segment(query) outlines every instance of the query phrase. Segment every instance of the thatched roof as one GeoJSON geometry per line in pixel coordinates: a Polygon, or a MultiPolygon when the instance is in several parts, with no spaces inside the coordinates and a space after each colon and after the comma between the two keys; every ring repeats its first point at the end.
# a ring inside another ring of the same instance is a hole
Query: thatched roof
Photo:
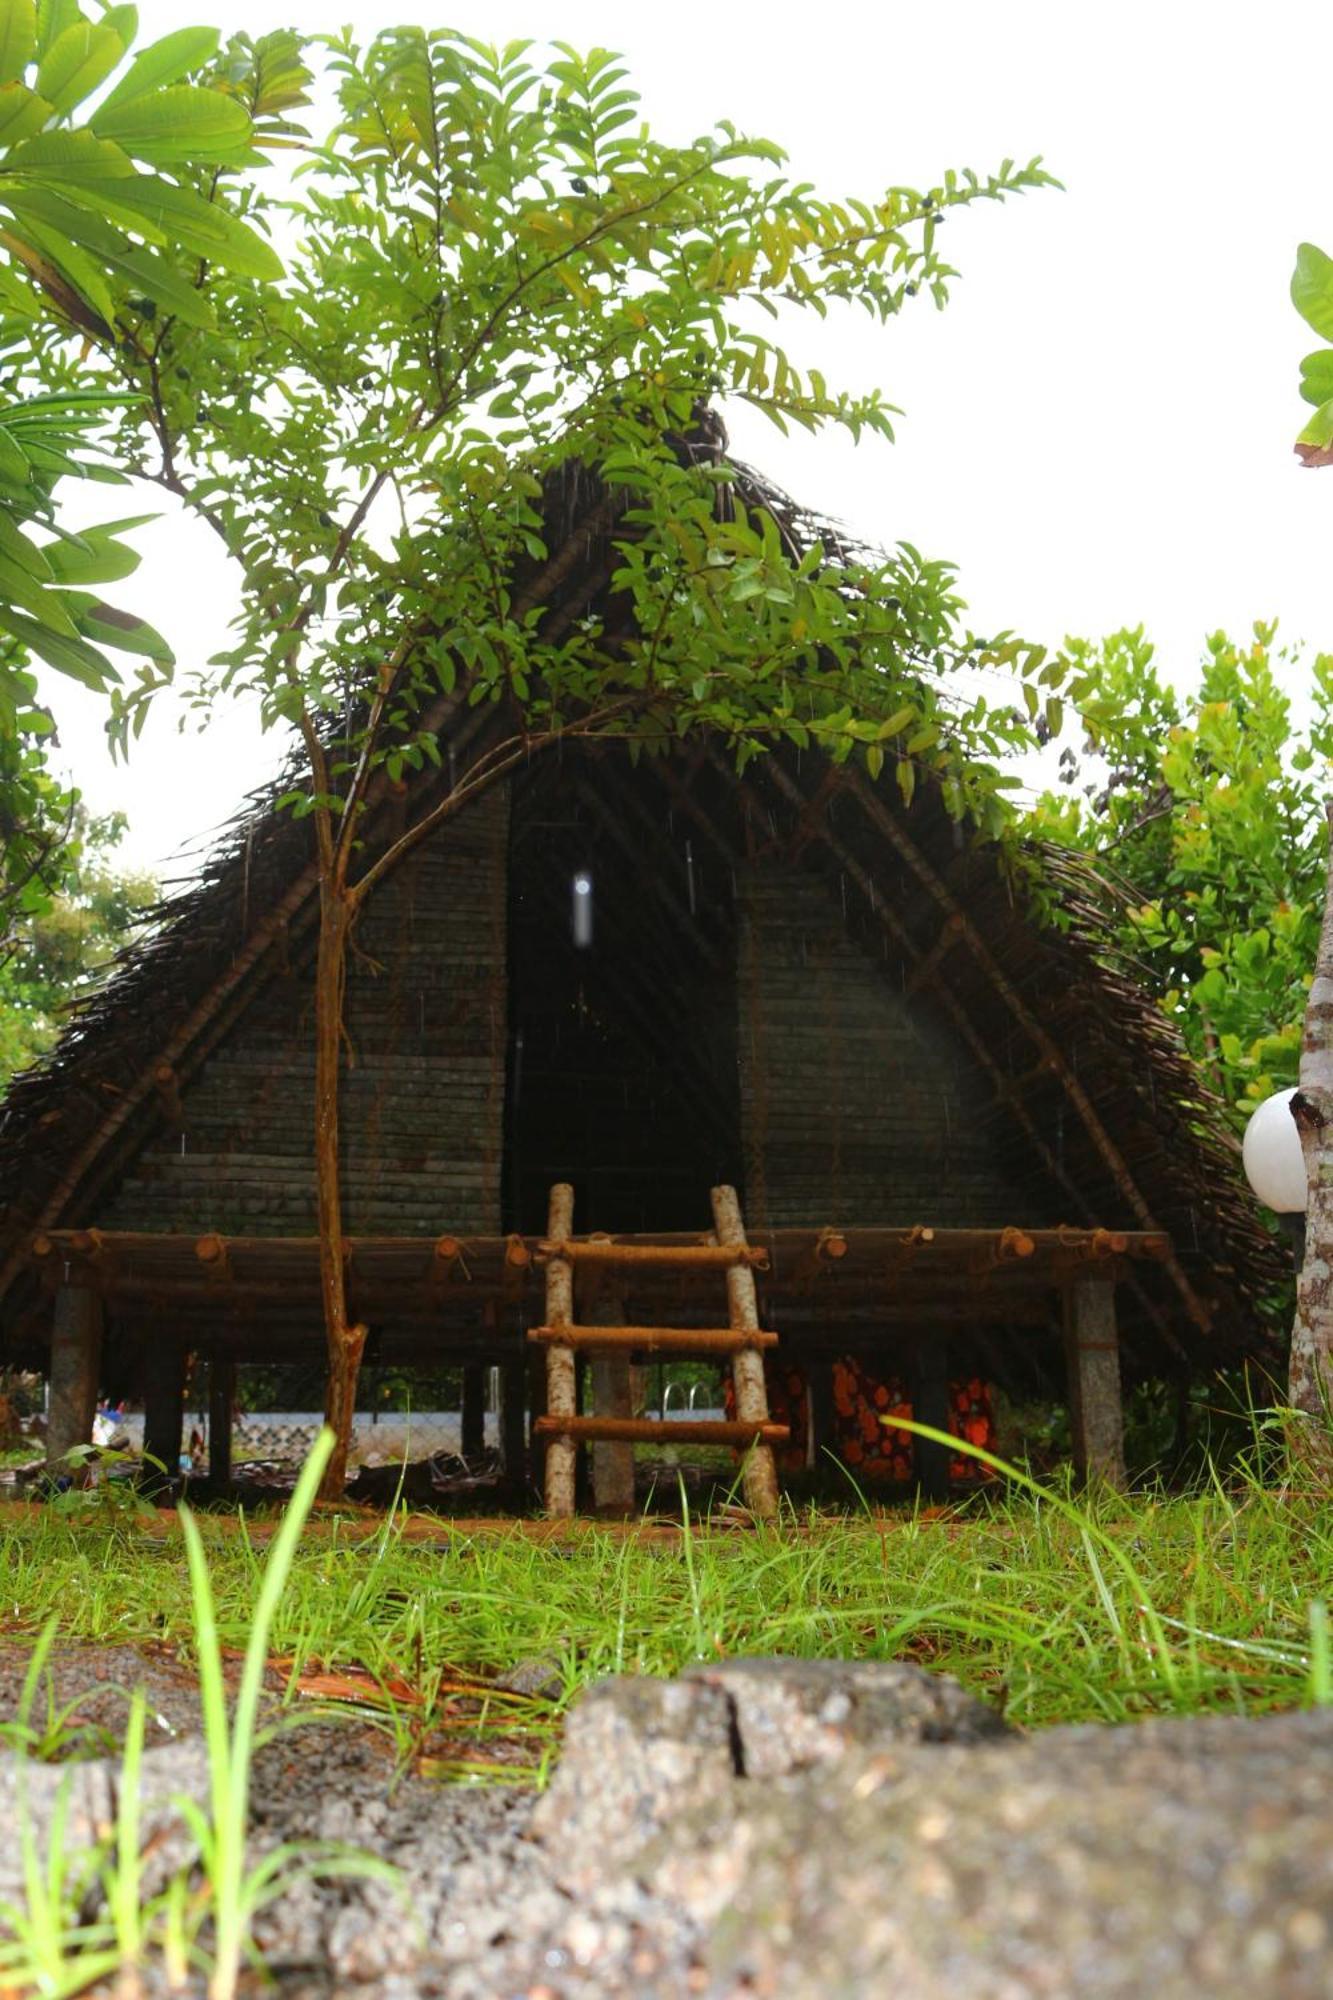
{"type": "MultiPolygon", "coordinates": [[[[1284,1262],[1242,1183],[1235,1140],[1175,1032],[1116,949],[1113,892],[1084,858],[1050,846],[1031,852],[1058,924],[1039,919],[1028,891],[997,849],[956,825],[929,784],[904,808],[889,768],[878,784],[813,752],[773,751],[736,778],[720,745],[690,740],[672,757],[634,766],[615,743],[599,747],[611,809],[620,797],[630,818],[646,793],[693,819],[701,839],[735,858],[758,822],[773,848],[837,879],[851,928],[875,939],[909,992],[944,1013],[988,1080],[1023,1171],[1042,1180],[1070,1224],[1167,1232],[1174,1254],[1134,1289],[1138,1322],[1178,1360],[1264,1353],[1267,1340],[1257,1309],[1284,1281],[1284,1262]]],[[[89,1224],[100,1200],[162,1123],[166,1099],[187,1082],[277,965],[291,961],[313,935],[317,903],[310,825],[274,808],[281,787],[254,796],[194,881],[170,901],[104,987],[81,1006],[49,1060],[14,1083],[0,1118],[0,1297],[10,1321],[25,1297],[24,1251],[36,1230],[89,1224]]],[[[569,476],[551,510],[548,562],[517,582],[521,598],[545,605],[546,629],[557,634],[594,605],[610,619],[615,501],[585,476],[569,476]]],[[[455,699],[441,700],[428,718],[460,775],[499,725],[455,699]]],[[[816,532],[836,557],[838,538],[740,468],[735,483],[747,504],[769,506],[795,546],[816,532]]],[[[424,812],[441,778],[428,773],[407,806],[424,812]]]]}

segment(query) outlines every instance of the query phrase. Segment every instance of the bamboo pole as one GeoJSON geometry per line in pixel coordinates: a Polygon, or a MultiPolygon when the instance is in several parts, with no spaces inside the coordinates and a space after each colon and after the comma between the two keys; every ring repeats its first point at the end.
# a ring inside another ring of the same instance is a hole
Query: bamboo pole
{"type": "Polygon", "coordinates": [[[535,1421],[537,1435],[553,1438],[547,1457],[564,1446],[572,1451],[575,1441],[606,1441],[652,1443],[697,1443],[739,1446],[754,1444],[752,1458],[772,1455],[771,1445],[788,1441],[789,1427],[771,1421],[705,1420],[613,1417],[546,1414],[535,1421]]]}
{"type": "Polygon", "coordinates": [[[619,1242],[604,1237],[571,1242],[567,1237],[549,1234],[538,1246],[538,1258],[588,1264],[653,1266],[658,1268],[689,1267],[731,1270],[735,1268],[767,1268],[768,1256],[767,1250],[750,1248],[742,1239],[738,1245],[716,1244],[659,1245],[619,1242]]]}
{"type": "MultiPolygon", "coordinates": [[[[555,1518],[570,1518],[575,1510],[575,1477],[578,1446],[567,1430],[555,1436],[547,1451],[545,1469],[545,1498],[547,1515],[555,1518]]],[[[551,1344],[547,1353],[547,1393],[548,1419],[539,1420],[538,1431],[549,1421],[574,1419],[577,1411],[575,1350],[568,1343],[551,1344]]],[[[551,1254],[546,1268],[546,1322],[554,1328],[569,1327],[573,1318],[573,1264],[565,1254],[551,1254]]],[[[574,1193],[571,1185],[559,1182],[551,1187],[548,1212],[548,1237],[564,1250],[573,1226],[574,1193]]]]}
{"type": "Polygon", "coordinates": [[[778,1345],[778,1334],[762,1330],[748,1331],[725,1328],[681,1328],[633,1325],[613,1326],[571,1324],[563,1327],[544,1325],[527,1329],[527,1340],[542,1345],[565,1344],[578,1349],[625,1349],[634,1351],[689,1354],[732,1354],[746,1348],[768,1348],[778,1345]]]}
{"type": "MultiPolygon", "coordinates": [[[[733,1356],[732,1372],[738,1421],[753,1427],[756,1438],[743,1468],[743,1486],[748,1507],[757,1520],[774,1520],[779,1512],[776,1468],[771,1444],[761,1438],[769,1416],[762,1353],[747,1347],[733,1356]]],[[[748,1261],[733,1261],[725,1276],[732,1329],[749,1334],[759,1331],[754,1275],[748,1261]]],[[[718,1244],[734,1251],[747,1244],[736,1189],[723,1185],[712,1189],[711,1199],[718,1244]]]]}

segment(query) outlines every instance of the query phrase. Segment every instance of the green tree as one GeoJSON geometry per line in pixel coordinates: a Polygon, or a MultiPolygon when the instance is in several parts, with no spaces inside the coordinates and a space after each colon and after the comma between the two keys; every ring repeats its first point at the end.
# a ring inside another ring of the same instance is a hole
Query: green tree
{"type": "MultiPolygon", "coordinates": [[[[211,326],[212,312],[195,268],[182,267],[181,253],[263,278],[282,270],[274,250],[213,194],[220,167],[250,162],[261,140],[243,98],[219,75],[204,85],[185,79],[218,54],[217,30],[181,27],[128,59],[138,27],[134,6],[101,4],[99,19],[68,0],[0,0],[0,367],[0,629],[49,665],[98,688],[117,678],[103,648],[135,652],[160,669],[170,668],[171,652],[145,622],[106,606],[86,588],[125,576],[133,559],[109,530],[63,531],[55,514],[52,488],[63,475],[122,477],[95,445],[117,398],[85,385],[81,356],[68,348],[42,357],[45,393],[34,393],[32,343],[45,346],[52,321],[98,343],[114,343],[145,318],[166,310],[192,325],[211,326]],[[96,106],[82,123],[78,115],[96,95],[96,106]]],[[[138,683],[152,691],[151,667],[138,683]]]]}
{"type": "Polygon", "coordinates": [[[97,987],[117,953],[135,937],[158,893],[150,877],[122,872],[115,865],[115,848],[126,826],[121,815],[92,820],[78,801],[68,802],[61,834],[61,880],[32,912],[22,915],[0,947],[0,1092],[13,1074],[31,1065],[54,1044],[67,1011],[97,987]]]}
{"type": "Polygon", "coordinates": [[[16,923],[30,923],[78,862],[78,842],[64,849],[75,799],[47,768],[53,720],[36,699],[29,663],[34,658],[100,692],[120,683],[108,653],[128,653],[140,663],[116,705],[116,735],[122,749],[173,666],[172,650],[144,618],[104,601],[99,591],[131,574],[138,560],[124,536],[146,517],[72,531],[61,522],[56,487],[69,478],[125,481],[107,450],[108,424],[119,398],[89,372],[83,342],[116,343],[130,327],[167,308],[203,327],[213,319],[199,282],[205,258],[263,278],[282,269],[272,248],[217,195],[212,181],[222,164],[247,164],[283,135],[272,124],[259,130],[244,98],[222,74],[197,84],[189,74],[216,59],[220,37],[213,28],[181,27],[132,56],[137,10],[105,3],[86,13],[75,0],[0,0],[0,774],[5,789],[0,824],[0,941],[16,923]]]}
{"type": "MultiPolygon", "coordinates": [[[[840,203],[788,178],[777,148],[723,127],[680,146],[653,137],[618,59],[559,46],[543,64],[520,42],[496,51],[459,33],[399,28],[361,47],[346,33],[319,44],[339,105],[333,130],[310,146],[298,195],[256,187],[247,212],[259,223],[280,216],[290,275],[276,287],[211,264],[197,290],[214,323],[166,307],[93,342],[108,390],[126,392],[118,454],[210,523],[238,565],[244,604],[217,686],[259,690],[267,719],[297,731],[308,770],[287,802],[309,818],[320,878],[316,1043],[316,1164],[331,1420],[341,1440],[325,1488],[339,1491],[365,1328],[348,1323],[338,1183],[338,1102],[344,957],[361,909],[389,869],[485,785],[569,735],[623,735],[645,754],[698,727],[722,733],[742,763],[777,737],[896,766],[905,795],[924,766],[989,826],[1004,818],[997,758],[1026,732],[1008,709],[954,694],[949,669],[966,661],[949,570],[908,548],[860,562],[794,546],[769,512],[731,505],[725,459],[702,446],[712,403],[740,399],[778,424],[891,436],[891,410],[877,390],[847,392],[787,353],[787,329],[846,304],[888,324],[920,293],[943,305],[951,276],[937,239],[955,208],[1046,184],[1038,163],[840,203]],[[543,622],[543,600],[559,583],[544,538],[543,494],[577,466],[593,490],[624,495],[607,585],[620,611],[610,632],[591,614],[556,632],[543,622]],[[498,741],[392,841],[364,837],[384,790],[437,766],[441,703],[492,704],[505,721],[498,741]]],[[[232,42],[214,73],[262,119],[290,116],[306,88],[293,36],[232,42]]]]}
{"type": "Polygon", "coordinates": [[[1320,654],[1305,669],[1297,652],[1276,648],[1274,626],[1256,625],[1251,645],[1239,646],[1220,632],[1209,638],[1198,684],[1188,694],[1163,681],[1142,628],[1069,646],[1071,682],[1086,693],[1080,708],[1087,749],[1099,754],[1085,771],[1072,747],[1062,751],[1064,787],[1041,798],[1029,822],[1032,831],[1072,842],[1095,856],[1120,896],[1120,936],[1239,1126],[1264,1096],[1296,1081],[1303,1018],[1323,906],[1325,851],[1322,808],[1333,752],[1333,656],[1320,654]],[[1298,675],[1305,679],[1310,720],[1298,724],[1288,687],[1298,675]]]}

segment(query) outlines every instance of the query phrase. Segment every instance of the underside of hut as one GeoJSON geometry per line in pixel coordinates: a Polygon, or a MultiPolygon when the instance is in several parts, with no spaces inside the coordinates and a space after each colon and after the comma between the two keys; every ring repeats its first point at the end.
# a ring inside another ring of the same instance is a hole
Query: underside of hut
{"type": "MultiPolygon", "coordinates": [[[[1256,1304],[1282,1277],[1280,1257],[1252,1214],[1225,1124],[1166,1020],[1111,949],[1103,884],[1066,852],[1032,854],[1044,902],[923,783],[908,807],[894,783],[784,747],[736,772],[721,743],[699,738],[636,762],[618,742],[555,748],[477,798],[402,862],[366,908],[349,967],[342,1155],[351,1302],[380,1365],[459,1369],[474,1407],[485,1368],[499,1370],[503,1454],[515,1493],[532,1493],[545,1454],[593,1445],[600,1503],[627,1505],[637,1369],[663,1352],[732,1359],[737,1388],[720,1441],[761,1440],[788,1470],[834,1455],[864,1472],[944,1482],[951,1455],[895,1431],[894,1411],[983,1437],[988,1389],[1068,1398],[1078,1462],[1120,1477],[1122,1385],[1137,1377],[1188,1377],[1265,1348],[1256,1304]]],[[[229,1370],[322,1354],[313,1164],[313,962],[317,901],[308,826],[262,802],[75,1022],[48,1063],[15,1084],[0,1124],[0,1185],[6,1201],[0,1286],[0,1361],[50,1368],[52,1454],[87,1434],[98,1386],[145,1399],[149,1451],[175,1463],[188,1357],[211,1361],[217,1469],[225,1473],[229,1370]]],[[[385,806],[384,839],[484,754],[494,722],[459,699],[437,716],[442,762],[385,806]]],[[[566,588],[586,605],[606,567],[588,531],[566,588]]]]}

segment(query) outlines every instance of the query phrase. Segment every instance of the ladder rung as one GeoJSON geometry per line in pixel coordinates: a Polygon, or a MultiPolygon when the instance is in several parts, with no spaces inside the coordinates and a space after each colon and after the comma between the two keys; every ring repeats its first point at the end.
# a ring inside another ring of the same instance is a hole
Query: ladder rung
{"type": "Polygon", "coordinates": [[[692,1443],[746,1446],[758,1441],[771,1445],[787,1443],[791,1435],[788,1426],[771,1422],[758,1423],[729,1420],[659,1419],[546,1415],[536,1418],[533,1428],[537,1435],[566,1437],[578,1441],[612,1441],[642,1443],[692,1443]]]}
{"type": "Polygon", "coordinates": [[[762,1248],[716,1244],[654,1245],[620,1243],[607,1239],[547,1240],[538,1243],[537,1256],[541,1261],[557,1258],[571,1262],[660,1268],[687,1267],[724,1270],[740,1265],[767,1269],[768,1255],[762,1248]]]}
{"type": "Polygon", "coordinates": [[[732,1354],[748,1348],[770,1348],[778,1344],[779,1336],[771,1331],[750,1331],[725,1328],[679,1328],[644,1326],[590,1326],[571,1324],[563,1326],[543,1325],[527,1329],[527,1340],[544,1345],[563,1345],[578,1349],[638,1350],[656,1352],[732,1354]]]}

